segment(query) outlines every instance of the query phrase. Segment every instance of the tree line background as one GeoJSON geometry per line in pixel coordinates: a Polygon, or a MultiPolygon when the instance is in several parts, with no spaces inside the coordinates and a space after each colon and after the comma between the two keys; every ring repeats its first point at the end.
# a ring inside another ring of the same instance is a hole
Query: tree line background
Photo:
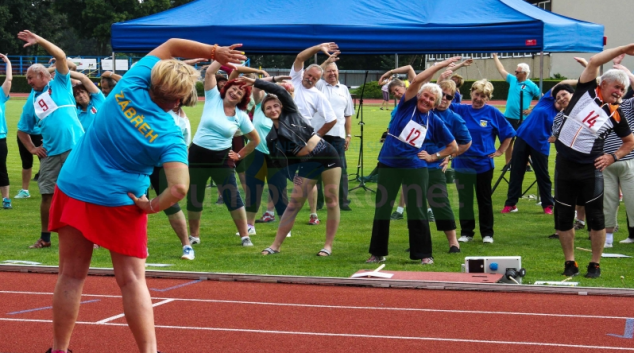
{"type": "MultiPolygon", "coordinates": [[[[84,55],[109,56],[112,52],[110,45],[110,29],[112,24],[158,13],[187,3],[194,0],[0,0],[0,52],[12,55],[47,55],[38,46],[23,48],[23,42],[17,39],[17,32],[27,29],[47,39],[61,47],[70,56],[84,55]]],[[[393,55],[354,55],[346,56],[345,51],[338,62],[340,70],[388,70],[395,67],[395,59],[393,55]]],[[[267,68],[290,68],[296,55],[250,55],[251,66],[267,68]]],[[[412,64],[417,71],[424,68],[424,55],[399,55],[399,65],[412,64]]],[[[326,60],[322,54],[319,60],[326,60]]]]}

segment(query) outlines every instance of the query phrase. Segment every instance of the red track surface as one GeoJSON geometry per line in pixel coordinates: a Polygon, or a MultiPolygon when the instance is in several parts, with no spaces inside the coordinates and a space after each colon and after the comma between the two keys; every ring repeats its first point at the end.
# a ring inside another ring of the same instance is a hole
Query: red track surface
{"type": "MultiPolygon", "coordinates": [[[[416,351],[437,352],[595,352],[634,351],[634,339],[610,336],[626,334],[626,320],[634,317],[633,298],[616,297],[468,292],[255,283],[148,279],[148,287],[164,291],[151,290],[159,348],[163,352],[402,352],[416,351]]],[[[0,273],[0,352],[44,352],[52,342],[52,294],[57,275],[39,274],[0,273]]],[[[97,352],[135,352],[136,346],[124,318],[113,318],[123,313],[119,289],[112,277],[89,277],[86,283],[78,320],[71,342],[74,353],[97,352]]]]}

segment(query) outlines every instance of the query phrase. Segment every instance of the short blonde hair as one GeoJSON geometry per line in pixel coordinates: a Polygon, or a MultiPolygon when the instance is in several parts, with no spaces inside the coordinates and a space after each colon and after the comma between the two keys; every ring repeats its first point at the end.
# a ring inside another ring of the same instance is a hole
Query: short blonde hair
{"type": "Polygon", "coordinates": [[[473,83],[471,87],[471,92],[475,92],[474,91],[482,93],[490,99],[493,97],[493,92],[494,88],[491,82],[490,82],[486,79],[482,79],[473,83]]]}
{"type": "Polygon", "coordinates": [[[438,84],[442,90],[446,90],[447,89],[451,91],[452,93],[452,95],[454,95],[456,91],[456,85],[454,81],[450,80],[445,80],[438,83],[438,84]]]}
{"type": "Polygon", "coordinates": [[[418,93],[420,94],[424,91],[429,91],[434,94],[435,98],[435,107],[437,107],[441,102],[443,94],[441,89],[439,85],[434,83],[425,83],[421,88],[418,93]]]}
{"type": "Polygon", "coordinates": [[[191,106],[195,105],[198,99],[196,87],[196,83],[200,76],[200,72],[196,70],[191,66],[175,59],[160,60],[153,68],[151,74],[151,89],[154,94],[166,99],[180,99],[183,105],[191,106]]]}
{"type": "Polygon", "coordinates": [[[455,74],[451,76],[450,79],[453,80],[456,84],[456,87],[459,88],[464,84],[464,79],[461,75],[457,74],[455,74]],[[455,82],[457,80],[458,82],[455,82]]]}

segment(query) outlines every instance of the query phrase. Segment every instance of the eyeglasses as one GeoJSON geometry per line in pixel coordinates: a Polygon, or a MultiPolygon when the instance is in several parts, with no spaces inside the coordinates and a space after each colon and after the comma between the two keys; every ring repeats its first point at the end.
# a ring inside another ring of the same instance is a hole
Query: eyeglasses
{"type": "Polygon", "coordinates": [[[515,73],[516,75],[524,72],[520,71],[515,71],[515,73]]]}
{"type": "Polygon", "coordinates": [[[455,95],[443,94],[443,98],[447,99],[448,100],[453,100],[454,96],[455,95]]]}

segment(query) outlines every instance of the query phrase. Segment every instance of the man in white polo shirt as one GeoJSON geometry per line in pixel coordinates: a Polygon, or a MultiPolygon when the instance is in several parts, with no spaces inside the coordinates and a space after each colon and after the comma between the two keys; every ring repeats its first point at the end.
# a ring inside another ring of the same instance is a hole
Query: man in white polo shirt
{"type": "MultiPolygon", "coordinates": [[[[327,98],[331,105],[336,115],[336,124],[325,134],[324,139],[332,145],[337,151],[341,160],[342,166],[342,171],[339,195],[340,210],[351,211],[350,204],[348,197],[348,178],[345,151],[348,149],[351,138],[351,117],[354,113],[354,106],[347,86],[339,82],[339,74],[338,67],[335,61],[338,60],[337,53],[334,53],[321,65],[324,70],[324,80],[319,81],[316,86],[327,98]]],[[[318,113],[313,119],[313,128],[320,129],[325,123],[324,118],[318,113]]],[[[318,182],[318,205],[323,203],[322,185],[318,182]]]]}
{"type": "MultiPolygon", "coordinates": [[[[324,117],[325,122],[320,128],[315,130],[318,135],[323,136],[337,123],[337,118],[326,96],[319,90],[315,86],[320,79],[323,73],[323,69],[317,64],[311,64],[304,71],[304,62],[316,54],[321,51],[330,57],[331,53],[336,51],[338,47],[335,43],[324,43],[306,49],[298,54],[290,73],[291,78],[295,91],[294,100],[301,114],[311,126],[315,127],[312,123],[313,117],[318,113],[324,117]]],[[[319,225],[319,220],[316,211],[317,191],[315,187],[308,198],[311,214],[310,216],[309,225],[319,225]]]]}

